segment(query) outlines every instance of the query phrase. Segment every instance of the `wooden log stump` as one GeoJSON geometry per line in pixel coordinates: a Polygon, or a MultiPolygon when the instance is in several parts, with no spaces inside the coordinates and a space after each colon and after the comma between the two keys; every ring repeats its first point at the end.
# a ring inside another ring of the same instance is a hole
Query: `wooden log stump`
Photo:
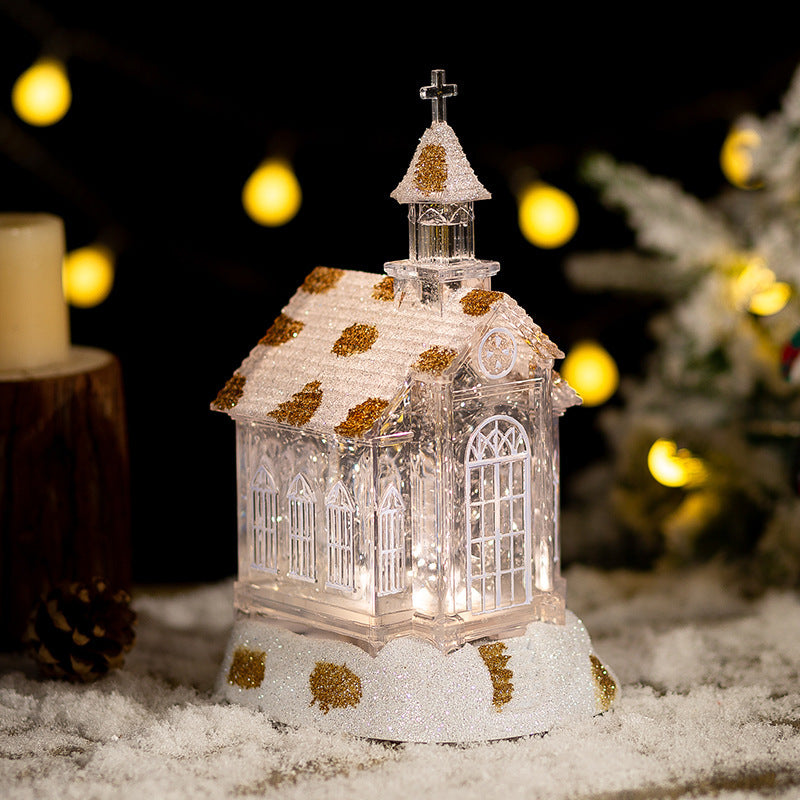
{"type": "Polygon", "coordinates": [[[16,373],[0,373],[0,649],[19,649],[29,613],[44,590],[64,580],[88,581],[95,576],[105,577],[111,586],[130,590],[131,574],[129,458],[120,363],[115,356],[99,349],[72,347],[67,361],[56,368],[16,373]]]}

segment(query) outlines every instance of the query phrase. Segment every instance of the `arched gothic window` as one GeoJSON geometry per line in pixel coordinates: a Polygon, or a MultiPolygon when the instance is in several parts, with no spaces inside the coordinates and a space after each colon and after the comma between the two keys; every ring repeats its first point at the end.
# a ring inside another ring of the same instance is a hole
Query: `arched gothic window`
{"type": "Polygon", "coordinates": [[[355,505],[349,492],[340,480],[332,488],[325,499],[328,543],[328,570],[327,585],[340,589],[355,590],[354,552],[354,523],[355,505]]]}
{"type": "Polygon", "coordinates": [[[468,519],[467,588],[468,608],[477,613],[488,612],[531,602],[531,450],[528,436],[521,424],[509,416],[497,415],[489,418],[474,431],[468,443],[465,464],[465,484],[468,519]]]}
{"type": "Polygon", "coordinates": [[[315,523],[316,505],[313,491],[304,474],[300,473],[295,476],[290,485],[287,494],[289,509],[289,573],[294,576],[308,580],[315,580],[315,523]]]}
{"type": "Polygon", "coordinates": [[[406,587],[404,517],[405,506],[399,492],[394,485],[390,485],[384,493],[380,503],[378,525],[378,595],[385,595],[403,591],[406,587]]]}
{"type": "Polygon", "coordinates": [[[258,570],[277,571],[277,493],[272,476],[265,466],[260,465],[253,477],[250,487],[250,521],[252,566],[258,570]]]}

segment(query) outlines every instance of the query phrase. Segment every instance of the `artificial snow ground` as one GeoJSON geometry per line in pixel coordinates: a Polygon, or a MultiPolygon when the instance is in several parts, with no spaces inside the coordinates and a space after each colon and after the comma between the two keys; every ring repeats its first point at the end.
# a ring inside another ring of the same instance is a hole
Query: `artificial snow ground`
{"type": "Polygon", "coordinates": [[[749,603],[725,587],[724,577],[714,568],[681,575],[636,575],[573,569],[568,575],[569,607],[582,619],[602,660],[613,668],[621,684],[621,697],[612,712],[552,729],[547,735],[472,745],[383,744],[333,732],[272,726],[258,710],[213,701],[213,690],[231,630],[231,583],[180,591],[139,591],[133,598],[139,616],[138,639],[124,669],[95,684],[82,687],[41,679],[23,655],[0,655],[0,798],[163,799],[176,798],[278,797],[283,798],[457,798],[637,800],[689,797],[742,798],[759,797],[800,798],[800,598],[794,593],[774,593],[749,603]]]}

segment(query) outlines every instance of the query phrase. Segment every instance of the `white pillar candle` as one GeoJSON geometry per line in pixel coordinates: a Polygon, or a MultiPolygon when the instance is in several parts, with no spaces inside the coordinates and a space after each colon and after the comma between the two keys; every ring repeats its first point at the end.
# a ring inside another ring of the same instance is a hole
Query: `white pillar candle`
{"type": "Polygon", "coordinates": [[[70,346],[68,312],[62,285],[62,272],[65,244],[64,227],[61,218],[48,214],[11,214],[0,214],[0,371],[35,369],[64,361],[68,357],[70,346]]]}

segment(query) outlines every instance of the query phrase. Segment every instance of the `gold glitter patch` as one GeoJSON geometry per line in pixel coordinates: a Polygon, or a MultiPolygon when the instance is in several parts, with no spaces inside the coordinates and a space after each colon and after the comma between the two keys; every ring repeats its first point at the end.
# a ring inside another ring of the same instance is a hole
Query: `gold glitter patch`
{"type": "Polygon", "coordinates": [[[317,294],[326,292],[333,288],[344,274],[344,270],[319,266],[314,269],[306,278],[301,288],[308,293],[317,294]]]}
{"type": "Polygon", "coordinates": [[[442,192],[445,187],[448,175],[448,171],[445,148],[438,144],[428,144],[422,148],[414,172],[414,185],[425,195],[442,192]]]}
{"type": "Polygon", "coordinates": [[[592,670],[592,674],[595,684],[595,695],[598,707],[602,711],[607,711],[611,706],[616,698],[617,686],[614,680],[608,671],[596,656],[592,654],[590,658],[592,670]]]}
{"type": "Polygon", "coordinates": [[[227,679],[230,684],[245,689],[251,689],[259,687],[264,680],[266,652],[250,649],[242,646],[236,649],[233,656],[227,679]]]}
{"type": "Polygon", "coordinates": [[[491,305],[502,297],[502,293],[494,291],[479,289],[474,289],[461,298],[461,302],[464,313],[473,316],[481,316],[487,313],[490,309],[491,305]]]}
{"type": "Polygon", "coordinates": [[[514,686],[512,682],[513,672],[505,667],[511,656],[505,654],[506,646],[502,641],[479,646],[478,650],[488,669],[493,687],[493,704],[498,711],[502,711],[502,706],[511,700],[514,686]]]}
{"type": "Polygon", "coordinates": [[[212,404],[218,409],[227,410],[236,406],[243,393],[246,381],[246,377],[236,372],[225,384],[219,392],[212,404]]]}
{"type": "Polygon", "coordinates": [[[282,403],[275,409],[268,413],[271,417],[294,426],[301,426],[305,424],[312,418],[322,401],[322,391],[320,387],[320,381],[316,380],[306,384],[301,391],[294,394],[291,399],[282,403]]]}
{"type": "Polygon", "coordinates": [[[388,401],[378,398],[370,398],[348,411],[347,419],[335,427],[335,431],[338,435],[353,437],[361,435],[371,427],[384,411],[388,405],[388,401]]]}
{"type": "Polygon", "coordinates": [[[387,276],[373,286],[372,297],[374,299],[384,301],[392,301],[394,298],[394,280],[392,276],[387,276]]]}
{"type": "Polygon", "coordinates": [[[422,352],[412,368],[439,376],[449,366],[457,355],[457,351],[452,349],[440,346],[434,346],[422,352]]]}
{"type": "Polygon", "coordinates": [[[263,337],[259,340],[259,344],[270,346],[277,346],[286,342],[297,336],[304,327],[304,323],[293,319],[282,313],[275,320],[263,337]]]}
{"type": "Polygon", "coordinates": [[[331,708],[342,708],[359,705],[362,695],[361,681],[359,676],[345,666],[327,662],[317,662],[314,669],[309,677],[309,684],[312,695],[311,706],[317,701],[323,713],[327,714],[331,708]]]}
{"type": "Polygon", "coordinates": [[[356,323],[343,330],[343,331],[333,346],[331,352],[339,356],[347,356],[368,351],[378,338],[378,331],[375,326],[356,323]]]}

